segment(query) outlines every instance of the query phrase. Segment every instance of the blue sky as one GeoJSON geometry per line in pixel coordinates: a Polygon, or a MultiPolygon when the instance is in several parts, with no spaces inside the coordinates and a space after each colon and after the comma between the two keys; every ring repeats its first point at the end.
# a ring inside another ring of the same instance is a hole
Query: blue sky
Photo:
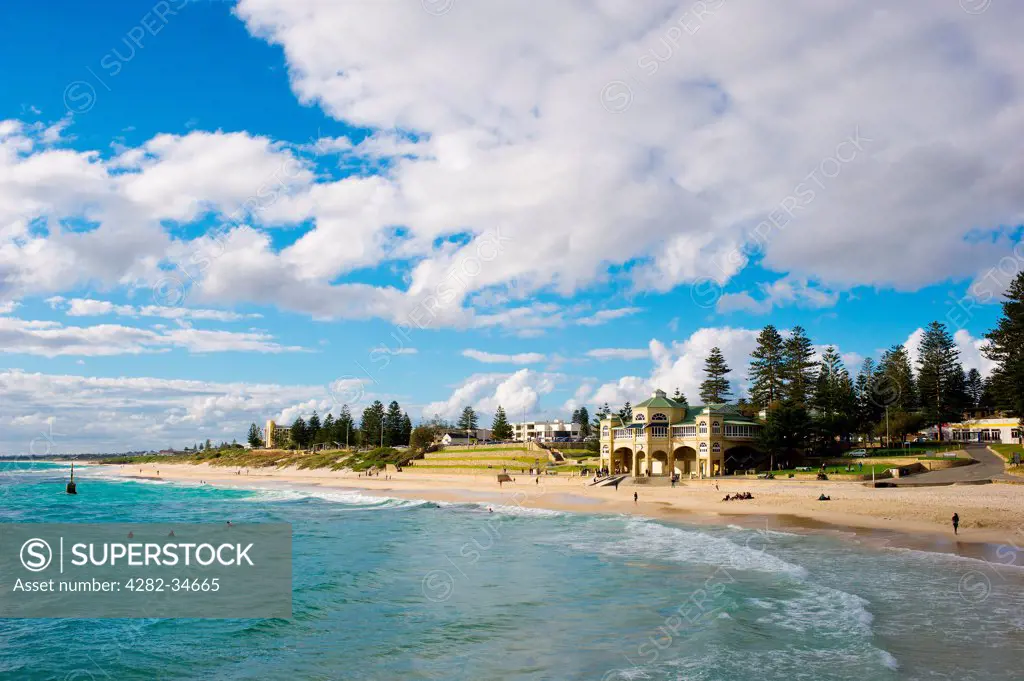
{"type": "Polygon", "coordinates": [[[990,369],[978,347],[999,314],[996,294],[1024,264],[1021,153],[1024,69],[1012,58],[1024,11],[999,3],[977,14],[918,1],[863,11],[854,2],[795,3],[783,27],[774,13],[733,3],[652,2],[648,8],[577,1],[541,11],[460,0],[403,0],[375,5],[273,0],[85,4],[11,2],[0,45],[6,75],[0,108],[0,451],[99,451],[241,437],[248,423],[397,398],[415,419],[472,404],[489,416],[497,404],[532,417],[567,417],[574,406],[642,399],[653,387],[682,387],[693,401],[709,347],[722,346],[742,395],[748,351],[762,325],[804,326],[816,344],[838,346],[851,369],[895,343],[909,343],[930,320],[945,321],[957,335],[966,365],[990,369]]]}

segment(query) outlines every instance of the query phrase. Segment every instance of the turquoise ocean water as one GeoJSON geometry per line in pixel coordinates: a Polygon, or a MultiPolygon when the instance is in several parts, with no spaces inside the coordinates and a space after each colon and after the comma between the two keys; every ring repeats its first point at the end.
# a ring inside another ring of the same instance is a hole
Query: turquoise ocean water
{"type": "Polygon", "coordinates": [[[246,491],[154,482],[105,480],[92,470],[81,477],[79,496],[62,494],[65,471],[50,466],[0,463],[0,519],[4,522],[288,522],[294,527],[294,620],[0,620],[0,680],[203,679],[317,681],[340,679],[470,679],[477,680],[674,679],[693,681],[937,679],[991,680],[1024,678],[1024,573],[1008,564],[1017,556],[1011,548],[994,554],[991,561],[858,544],[845,539],[739,528],[675,525],[623,516],[577,515],[470,504],[436,504],[373,497],[361,492],[273,489],[246,491]]]}

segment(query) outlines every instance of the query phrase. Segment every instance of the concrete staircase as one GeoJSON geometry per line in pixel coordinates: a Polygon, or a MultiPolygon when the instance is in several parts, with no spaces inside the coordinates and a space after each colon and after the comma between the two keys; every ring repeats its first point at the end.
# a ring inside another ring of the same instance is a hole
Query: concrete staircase
{"type": "Polygon", "coordinates": [[[612,476],[590,483],[590,486],[601,487],[614,486],[617,484],[629,484],[629,480],[632,476],[620,474],[612,476]]]}
{"type": "Polygon", "coordinates": [[[632,477],[631,484],[636,485],[640,485],[656,487],[668,487],[671,485],[671,481],[670,477],[664,476],[658,476],[652,477],[641,476],[637,477],[632,477]]]}
{"type": "Polygon", "coordinates": [[[562,464],[566,463],[566,459],[560,451],[548,444],[539,442],[536,444],[550,455],[550,459],[557,464],[562,464]]]}

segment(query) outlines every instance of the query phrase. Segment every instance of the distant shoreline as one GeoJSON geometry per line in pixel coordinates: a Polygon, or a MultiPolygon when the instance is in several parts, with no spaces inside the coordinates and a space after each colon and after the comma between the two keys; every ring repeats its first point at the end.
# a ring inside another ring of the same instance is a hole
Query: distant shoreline
{"type": "Polygon", "coordinates": [[[729,479],[688,481],[676,487],[631,485],[617,489],[588,487],[589,479],[564,476],[541,476],[539,484],[529,475],[513,475],[516,481],[499,487],[493,474],[470,475],[402,473],[370,477],[342,471],[282,469],[250,469],[239,476],[237,469],[203,464],[148,464],[89,465],[90,474],[149,481],[203,482],[219,487],[254,489],[335,489],[358,490],[389,497],[441,502],[472,502],[497,506],[510,505],[575,513],[632,514],[661,520],[716,525],[735,524],[757,529],[844,536],[866,544],[954,554],[1005,564],[1005,557],[995,554],[1000,545],[1020,544],[1019,518],[1024,510],[1024,487],[1007,485],[959,486],[916,488],[871,488],[859,483],[833,482],[823,485],[812,482],[729,479]],[[722,502],[723,495],[749,491],[753,500],[722,502]],[[962,520],[959,536],[954,536],[947,519],[956,511],[962,520]],[[832,499],[821,503],[816,497],[823,489],[832,499]],[[633,504],[633,492],[639,495],[639,503],[633,504]]]}

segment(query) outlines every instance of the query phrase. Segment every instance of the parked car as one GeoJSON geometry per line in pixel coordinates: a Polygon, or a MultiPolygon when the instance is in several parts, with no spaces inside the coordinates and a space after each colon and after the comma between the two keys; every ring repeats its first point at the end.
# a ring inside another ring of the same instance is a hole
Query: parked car
{"type": "Polygon", "coordinates": [[[866,449],[856,449],[854,450],[850,450],[847,454],[852,457],[867,457],[868,453],[866,449]]]}

